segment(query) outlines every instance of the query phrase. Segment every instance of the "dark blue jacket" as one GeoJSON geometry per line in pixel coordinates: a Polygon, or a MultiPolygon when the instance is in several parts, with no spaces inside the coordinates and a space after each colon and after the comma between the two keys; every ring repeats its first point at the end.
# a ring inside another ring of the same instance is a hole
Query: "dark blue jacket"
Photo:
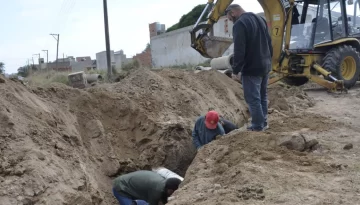
{"type": "Polygon", "coordinates": [[[238,128],[235,124],[230,121],[225,119],[222,117],[220,117],[220,122],[222,125],[224,129],[225,133],[226,134],[227,134],[236,129],[238,129],[238,128]]]}
{"type": "Polygon", "coordinates": [[[234,23],[233,28],[234,53],[233,62],[233,73],[237,75],[240,71],[243,76],[263,76],[270,72],[271,68],[271,63],[273,54],[271,38],[269,32],[266,22],[263,18],[251,12],[248,12],[241,15],[238,20],[234,23]]]}
{"type": "Polygon", "coordinates": [[[202,146],[209,143],[213,140],[214,140],[217,135],[223,135],[225,134],[223,126],[219,123],[218,124],[217,128],[213,130],[207,128],[205,124],[205,116],[202,116],[198,118],[196,122],[193,130],[192,135],[194,146],[198,149],[202,146]]]}

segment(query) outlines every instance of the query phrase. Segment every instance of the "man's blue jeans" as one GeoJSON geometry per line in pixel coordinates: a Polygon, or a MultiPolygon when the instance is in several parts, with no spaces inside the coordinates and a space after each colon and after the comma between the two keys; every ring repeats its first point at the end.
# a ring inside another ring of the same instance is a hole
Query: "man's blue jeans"
{"type": "MultiPolygon", "coordinates": [[[[118,201],[120,205],[132,205],[133,201],[132,199],[119,195],[117,191],[113,188],[113,194],[118,201]]],[[[148,205],[148,203],[142,200],[135,200],[136,204],[139,205],[148,205]]]]}
{"type": "Polygon", "coordinates": [[[267,115],[268,111],[267,94],[267,86],[268,82],[269,74],[263,76],[245,76],[241,75],[242,80],[242,84],[244,92],[244,96],[245,100],[249,107],[250,113],[252,118],[251,127],[252,130],[259,131],[263,130],[267,125],[267,115]]]}

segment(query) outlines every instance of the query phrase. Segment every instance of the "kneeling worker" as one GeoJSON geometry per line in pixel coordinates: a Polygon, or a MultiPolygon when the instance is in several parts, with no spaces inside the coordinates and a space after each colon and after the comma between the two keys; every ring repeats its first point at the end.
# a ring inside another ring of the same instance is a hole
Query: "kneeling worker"
{"type": "Polygon", "coordinates": [[[204,116],[199,117],[196,122],[193,130],[192,133],[193,142],[196,149],[200,149],[203,145],[207,144],[214,140],[218,135],[224,135],[225,133],[223,126],[219,123],[219,116],[217,112],[213,110],[211,110],[204,116]]]}
{"type": "MultiPolygon", "coordinates": [[[[233,123],[230,121],[225,119],[223,116],[219,115],[219,121],[222,126],[223,126],[225,134],[227,134],[236,129],[238,129],[238,126],[237,126],[233,123]]],[[[212,108],[211,108],[207,111],[216,111],[212,108]]]]}
{"type": "Polygon", "coordinates": [[[121,205],[132,205],[134,200],[142,200],[146,201],[150,205],[162,205],[168,203],[168,197],[172,195],[178,188],[181,182],[181,180],[177,178],[170,178],[166,179],[157,173],[152,171],[144,170],[129,173],[118,177],[113,181],[113,193],[121,205]]]}

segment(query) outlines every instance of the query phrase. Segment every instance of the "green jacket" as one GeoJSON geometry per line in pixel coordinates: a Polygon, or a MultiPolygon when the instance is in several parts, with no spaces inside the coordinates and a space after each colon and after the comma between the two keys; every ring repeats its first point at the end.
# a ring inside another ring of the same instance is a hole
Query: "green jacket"
{"type": "Polygon", "coordinates": [[[152,171],[143,170],[141,171],[137,171],[120,176],[116,178],[113,182],[113,186],[118,193],[123,196],[133,199],[133,200],[138,199],[143,200],[149,203],[149,205],[157,205],[162,199],[165,189],[165,185],[166,179],[157,173],[152,171]]]}

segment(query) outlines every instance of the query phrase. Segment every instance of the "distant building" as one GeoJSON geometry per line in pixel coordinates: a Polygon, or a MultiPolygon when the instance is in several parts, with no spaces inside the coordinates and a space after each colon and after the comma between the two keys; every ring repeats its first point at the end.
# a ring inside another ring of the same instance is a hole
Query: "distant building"
{"type": "MultiPolygon", "coordinates": [[[[120,50],[115,52],[112,50],[110,51],[111,57],[111,66],[116,69],[120,70],[124,67],[123,66],[131,62],[132,60],[132,58],[127,58],[123,50],[120,50]]],[[[106,51],[101,51],[103,52],[96,53],[96,65],[97,69],[102,70],[107,70],[107,62],[106,51]]]]}
{"type": "Polygon", "coordinates": [[[91,60],[91,57],[89,56],[86,56],[82,57],[76,57],[76,62],[86,61],[87,60],[91,60]]]}
{"type": "Polygon", "coordinates": [[[160,24],[159,22],[156,22],[149,24],[149,28],[150,38],[154,36],[156,36],[162,34],[166,32],[165,28],[165,24],[160,24]]]}
{"type": "MultiPolygon", "coordinates": [[[[103,52],[96,53],[96,66],[98,70],[107,70],[108,66],[107,65],[107,58],[106,51],[101,51],[103,52]]],[[[114,66],[115,68],[115,59],[114,52],[112,49],[110,52],[111,66],[114,66]]]]}
{"type": "Polygon", "coordinates": [[[121,70],[123,67],[125,65],[132,61],[132,58],[127,58],[123,51],[124,50],[120,50],[116,52],[114,52],[115,64],[115,68],[121,70]]]}
{"type": "Polygon", "coordinates": [[[137,54],[132,58],[137,61],[138,61],[140,66],[142,67],[146,67],[150,68],[152,67],[151,56],[151,50],[149,46],[148,48],[141,53],[137,54]]]}
{"type": "Polygon", "coordinates": [[[76,60],[71,62],[72,71],[84,71],[94,69],[96,69],[96,65],[94,68],[93,63],[93,62],[90,56],[85,56],[83,57],[76,57],[76,60]]]}
{"type": "MultiPolygon", "coordinates": [[[[58,58],[57,62],[58,61],[59,62],[68,62],[75,61],[75,58],[73,56],[69,56],[65,58],[58,58]]],[[[54,61],[55,62],[57,61],[56,60],[54,61]]]]}
{"type": "Polygon", "coordinates": [[[70,71],[72,70],[71,66],[71,62],[69,61],[63,61],[65,62],[59,61],[58,63],[54,62],[46,64],[42,64],[41,69],[44,69],[58,71],[70,71]]]}

